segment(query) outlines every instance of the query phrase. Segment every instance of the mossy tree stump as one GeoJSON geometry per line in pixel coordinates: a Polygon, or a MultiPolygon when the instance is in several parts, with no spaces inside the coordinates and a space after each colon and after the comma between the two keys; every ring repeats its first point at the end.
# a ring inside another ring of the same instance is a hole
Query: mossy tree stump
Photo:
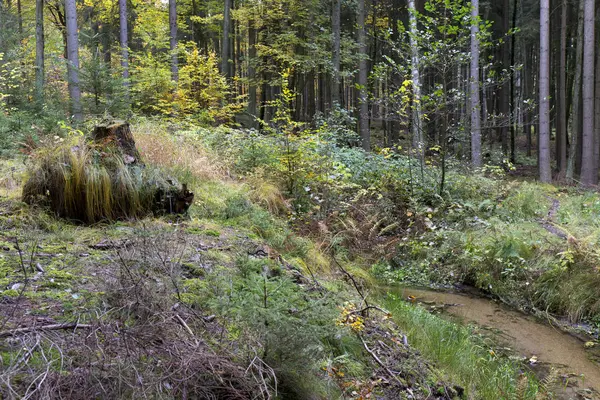
{"type": "Polygon", "coordinates": [[[161,169],[143,163],[128,123],[119,121],[96,127],[88,138],[74,146],[70,143],[48,148],[40,148],[32,158],[33,162],[29,178],[23,188],[23,201],[29,204],[47,205],[57,216],[87,223],[93,223],[105,220],[136,218],[151,214],[181,214],[186,212],[193,202],[194,194],[188,190],[186,184],[180,184],[161,169]]]}
{"type": "Polygon", "coordinates": [[[129,123],[122,121],[115,121],[108,124],[99,125],[95,127],[91,135],[91,138],[94,142],[107,148],[113,147],[119,149],[123,157],[125,164],[143,164],[139,153],[136,147],[135,141],[132,132],[131,132],[129,123]]]}

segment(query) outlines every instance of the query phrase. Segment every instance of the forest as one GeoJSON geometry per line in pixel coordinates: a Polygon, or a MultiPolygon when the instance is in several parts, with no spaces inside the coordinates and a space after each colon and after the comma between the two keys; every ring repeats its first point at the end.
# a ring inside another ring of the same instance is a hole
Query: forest
{"type": "Polygon", "coordinates": [[[600,3],[585,0],[0,0],[0,399],[600,399],[600,3]]]}

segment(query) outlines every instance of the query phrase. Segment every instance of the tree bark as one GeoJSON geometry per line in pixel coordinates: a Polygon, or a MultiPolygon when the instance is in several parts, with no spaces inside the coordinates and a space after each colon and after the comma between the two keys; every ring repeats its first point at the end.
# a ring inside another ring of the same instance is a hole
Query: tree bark
{"type": "Polygon", "coordinates": [[[79,74],[79,57],[78,34],[77,19],[76,0],[65,0],[65,13],[66,21],[67,43],[68,65],[69,87],[71,102],[71,111],[73,118],[77,121],[82,121],[83,117],[81,103],[81,96],[79,74]]]}
{"type": "MultiPolygon", "coordinates": [[[[596,51],[596,60],[595,83],[594,120],[594,172],[596,181],[598,178],[598,170],[600,167],[600,51],[596,51]]],[[[596,39],[600,38],[600,35],[597,28],[596,33],[596,39]]],[[[597,9],[597,17],[600,16],[600,9],[597,9]]]]}
{"type": "Polygon", "coordinates": [[[595,172],[594,151],[595,146],[594,139],[594,67],[595,58],[594,51],[595,33],[595,0],[584,0],[584,19],[583,70],[583,124],[582,147],[582,162],[581,179],[582,185],[588,186],[596,184],[597,178],[597,173],[595,172]]]}
{"type": "Polygon", "coordinates": [[[254,21],[250,20],[248,23],[248,80],[249,84],[248,95],[248,113],[253,116],[257,116],[257,97],[256,74],[254,63],[256,62],[256,29],[254,25],[254,21]]]}
{"type": "Polygon", "coordinates": [[[581,94],[582,74],[583,52],[583,21],[584,7],[582,1],[579,7],[578,17],[577,40],[576,53],[574,66],[575,70],[574,72],[573,93],[571,119],[572,123],[571,132],[572,132],[568,163],[566,175],[567,179],[572,180],[575,175],[576,163],[581,146],[579,139],[581,128],[580,109],[581,111],[581,94]]]}
{"type": "Polygon", "coordinates": [[[223,32],[221,50],[221,70],[222,74],[229,78],[231,77],[230,66],[229,62],[230,56],[230,31],[231,19],[230,15],[231,9],[231,0],[224,0],[224,9],[223,32]]]}
{"type": "Polygon", "coordinates": [[[367,61],[368,55],[367,48],[366,23],[366,0],[358,0],[358,17],[357,21],[358,27],[358,35],[357,39],[359,46],[359,54],[360,58],[359,62],[358,81],[358,94],[357,92],[359,107],[359,134],[361,138],[363,150],[370,151],[371,146],[370,141],[369,116],[368,91],[368,65],[367,61]]]}
{"type": "Polygon", "coordinates": [[[169,16],[170,38],[171,64],[171,76],[173,81],[178,82],[178,66],[177,43],[177,7],[176,0],[169,0],[169,16]]]}
{"type": "Polygon", "coordinates": [[[332,51],[333,74],[331,92],[331,103],[333,107],[341,106],[340,99],[340,81],[341,37],[341,0],[333,0],[332,23],[333,42],[332,51]]]}
{"type": "Polygon", "coordinates": [[[35,78],[36,100],[40,106],[43,104],[44,98],[45,58],[44,54],[45,46],[43,13],[44,5],[44,0],[36,0],[36,7],[35,11],[36,15],[36,58],[35,63],[36,67],[35,72],[35,78]]]}
{"type": "Polygon", "coordinates": [[[557,129],[556,133],[557,139],[557,163],[560,176],[565,177],[567,165],[567,122],[566,79],[567,59],[566,55],[567,43],[567,0],[562,0],[561,9],[561,31],[560,36],[558,80],[557,113],[557,121],[556,125],[557,129]]]}
{"type": "Polygon", "coordinates": [[[540,181],[548,183],[551,182],[550,153],[550,122],[549,118],[550,114],[549,103],[550,98],[549,65],[550,58],[549,37],[550,30],[549,27],[549,0],[541,0],[540,5],[540,62],[539,85],[540,128],[539,133],[539,154],[538,158],[540,177],[540,181]]]}
{"type": "Polygon", "coordinates": [[[127,104],[129,101],[129,58],[128,35],[127,5],[127,0],[119,0],[119,8],[120,30],[121,61],[123,80],[124,78],[125,97],[127,104]]]}
{"type": "Polygon", "coordinates": [[[471,161],[473,166],[477,168],[482,166],[481,153],[481,117],[480,92],[479,61],[480,45],[478,36],[479,30],[479,0],[472,0],[471,21],[471,57],[470,80],[471,116],[471,161]]]}
{"type": "Polygon", "coordinates": [[[410,33],[411,59],[411,73],[413,92],[413,104],[411,116],[412,122],[412,146],[419,159],[423,159],[424,153],[424,139],[422,133],[421,91],[420,66],[420,59],[417,40],[417,34],[418,36],[415,2],[415,0],[409,0],[408,5],[410,33]]]}

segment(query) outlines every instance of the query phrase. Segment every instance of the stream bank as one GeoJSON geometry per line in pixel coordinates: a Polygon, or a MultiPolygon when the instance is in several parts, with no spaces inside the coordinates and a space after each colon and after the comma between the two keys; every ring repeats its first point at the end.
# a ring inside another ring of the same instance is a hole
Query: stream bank
{"type": "Polygon", "coordinates": [[[443,311],[445,315],[464,324],[472,324],[487,337],[500,346],[489,350],[491,356],[496,357],[499,352],[513,359],[521,358],[540,380],[558,399],[600,399],[600,367],[590,359],[597,355],[598,349],[591,341],[586,342],[553,326],[544,323],[531,316],[509,308],[492,300],[462,293],[440,292],[426,289],[406,288],[393,288],[388,291],[399,301],[409,302],[426,307],[431,312],[443,311]]]}

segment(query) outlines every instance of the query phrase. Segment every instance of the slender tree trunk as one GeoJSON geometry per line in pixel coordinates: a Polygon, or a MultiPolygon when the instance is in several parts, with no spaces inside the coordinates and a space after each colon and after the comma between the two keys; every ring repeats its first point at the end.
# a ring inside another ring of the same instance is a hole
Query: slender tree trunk
{"type": "Polygon", "coordinates": [[[552,178],[550,164],[550,122],[549,118],[550,114],[549,104],[550,98],[549,65],[550,59],[549,32],[550,34],[549,23],[549,0],[541,0],[540,7],[540,51],[539,100],[540,114],[539,151],[538,161],[541,181],[549,183],[552,178]]]}
{"type": "Polygon", "coordinates": [[[331,103],[333,107],[340,106],[340,70],[341,48],[341,0],[333,0],[332,23],[333,42],[332,51],[333,74],[331,92],[331,103]]]}
{"type": "MultiPolygon", "coordinates": [[[[505,156],[509,154],[509,128],[512,119],[510,105],[510,79],[505,79],[500,89],[500,96],[499,111],[502,116],[501,123],[500,132],[502,144],[502,150],[505,156]]],[[[510,55],[511,57],[510,41],[506,37],[500,49],[502,62],[502,70],[510,71],[510,55]]],[[[505,35],[509,35],[510,23],[509,13],[510,7],[510,0],[503,0],[502,11],[503,32],[505,35]]]]}
{"type": "Polygon", "coordinates": [[[577,36],[576,57],[574,65],[574,72],[573,93],[571,119],[572,123],[571,132],[572,132],[568,163],[566,175],[567,179],[572,180],[575,175],[577,157],[581,147],[579,139],[581,128],[580,109],[581,111],[581,93],[582,75],[583,53],[583,21],[584,7],[582,1],[579,6],[577,36]]]}
{"type": "Polygon", "coordinates": [[[73,118],[77,121],[82,121],[83,117],[81,103],[81,96],[79,74],[79,57],[78,34],[77,21],[76,0],[65,0],[65,7],[67,42],[68,65],[69,87],[71,102],[71,111],[73,118]]]}
{"type": "Polygon", "coordinates": [[[248,23],[248,79],[249,83],[248,96],[248,113],[253,116],[257,116],[257,97],[256,74],[254,63],[256,62],[256,29],[254,25],[254,21],[250,20],[248,23]]]}
{"type": "Polygon", "coordinates": [[[473,166],[477,168],[482,166],[481,153],[481,115],[480,94],[479,59],[480,47],[478,35],[479,31],[479,0],[472,0],[471,21],[471,57],[470,80],[471,114],[471,161],[473,166]]]}
{"type": "Polygon", "coordinates": [[[585,0],[584,5],[584,44],[583,67],[583,113],[582,162],[581,181],[583,185],[588,186],[596,184],[597,178],[594,162],[595,145],[594,140],[594,85],[595,57],[594,53],[595,47],[595,0],[585,0]]]}
{"type": "Polygon", "coordinates": [[[358,83],[359,122],[359,133],[361,138],[363,150],[370,151],[371,146],[370,141],[369,116],[368,91],[368,62],[366,27],[366,11],[365,0],[358,0],[358,32],[359,54],[360,58],[359,62],[358,83]]]}
{"type": "Polygon", "coordinates": [[[559,67],[558,72],[558,90],[557,103],[558,107],[557,112],[557,129],[556,133],[557,139],[557,162],[560,176],[564,177],[566,173],[567,163],[567,124],[566,77],[567,59],[566,55],[567,41],[567,0],[562,0],[561,9],[561,22],[559,67]]]}
{"type": "Polygon", "coordinates": [[[44,98],[44,89],[45,67],[45,57],[44,52],[45,48],[44,27],[43,13],[44,5],[44,0],[36,0],[36,59],[35,63],[36,67],[35,72],[35,78],[36,100],[40,106],[43,104],[44,98]]]}
{"type": "MultiPolygon", "coordinates": [[[[509,112],[511,116],[510,121],[510,159],[512,163],[516,163],[515,152],[516,129],[518,122],[516,110],[517,110],[517,103],[515,100],[516,72],[511,73],[510,90],[510,95],[509,112]]],[[[516,48],[516,34],[511,34],[510,57],[510,65],[511,67],[515,65],[516,48]]],[[[516,29],[517,19],[518,0],[514,0],[513,4],[512,25],[512,29],[516,29]]]]}
{"type": "MultiPolygon", "coordinates": [[[[597,181],[598,177],[598,170],[600,167],[600,51],[596,51],[596,64],[595,81],[594,122],[594,172],[594,176],[597,181]]],[[[596,30],[596,39],[600,38],[600,35],[597,28],[596,30]]],[[[596,13],[597,17],[600,16],[600,7],[596,13]]]]}
{"type": "Polygon", "coordinates": [[[125,99],[128,104],[129,100],[129,58],[128,35],[127,5],[127,0],[119,0],[119,8],[120,30],[121,61],[122,70],[122,74],[124,81],[125,95],[125,99]]]}
{"type": "Polygon", "coordinates": [[[171,77],[173,81],[178,82],[178,65],[177,42],[177,7],[176,0],[169,0],[169,17],[170,39],[171,63],[171,77]]]}
{"type": "Polygon", "coordinates": [[[417,27],[417,20],[416,15],[415,0],[409,0],[408,5],[410,32],[411,60],[411,72],[413,91],[413,106],[411,115],[412,121],[412,146],[419,159],[423,159],[424,153],[424,139],[422,135],[423,129],[422,130],[421,94],[420,61],[417,39],[418,32],[417,27]]]}
{"type": "Polygon", "coordinates": [[[224,0],[224,9],[223,32],[221,50],[221,70],[222,74],[229,78],[231,77],[230,66],[229,62],[230,56],[230,31],[231,19],[230,15],[231,9],[231,0],[224,0]]]}

